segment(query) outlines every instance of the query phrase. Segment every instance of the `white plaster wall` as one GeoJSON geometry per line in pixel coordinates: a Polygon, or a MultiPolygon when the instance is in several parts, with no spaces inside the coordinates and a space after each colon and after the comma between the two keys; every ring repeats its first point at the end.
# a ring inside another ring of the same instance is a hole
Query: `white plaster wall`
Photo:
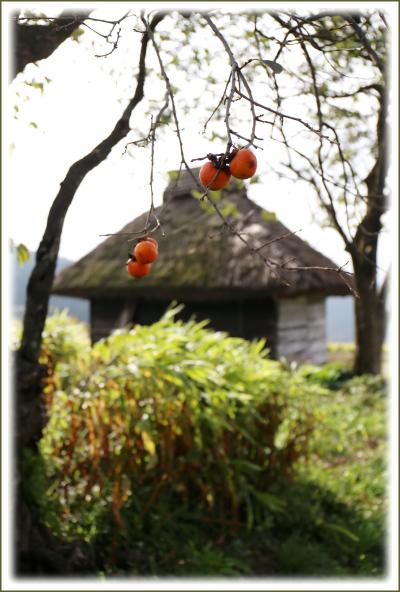
{"type": "Polygon", "coordinates": [[[313,298],[300,297],[293,299],[281,299],[278,306],[277,347],[278,358],[285,357],[290,361],[307,362],[318,364],[325,363],[327,358],[326,337],[326,321],[325,298],[313,298]]]}

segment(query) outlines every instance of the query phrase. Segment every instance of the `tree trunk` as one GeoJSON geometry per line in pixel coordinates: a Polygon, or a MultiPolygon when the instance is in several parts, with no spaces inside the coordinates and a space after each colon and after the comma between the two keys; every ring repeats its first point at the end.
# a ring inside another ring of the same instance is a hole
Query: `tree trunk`
{"type": "Polygon", "coordinates": [[[359,298],[355,302],[356,322],[356,353],[354,365],[355,373],[359,375],[366,373],[377,374],[381,372],[382,350],[385,328],[385,284],[380,291],[377,284],[377,251],[379,235],[382,228],[381,216],[386,210],[387,205],[384,193],[387,170],[386,145],[386,126],[387,104],[385,88],[380,91],[380,104],[377,125],[377,158],[373,167],[365,180],[367,187],[366,212],[358,228],[352,244],[349,250],[352,257],[355,279],[359,298]]]}
{"type": "MultiPolygon", "coordinates": [[[[16,478],[16,536],[17,550],[16,565],[17,573],[61,573],[67,573],[77,565],[76,554],[84,572],[86,568],[86,559],[77,549],[76,545],[66,545],[61,543],[41,524],[36,507],[23,487],[28,476],[22,458],[22,450],[27,446],[37,452],[37,445],[46,421],[42,399],[43,378],[48,370],[39,363],[42,337],[56,265],[63,226],[65,217],[78,188],[86,175],[106,158],[116,144],[126,136],[130,129],[129,122],[133,110],[144,96],[145,68],[145,61],[149,37],[146,31],[142,38],[139,62],[139,69],[135,93],[110,135],[85,156],[71,166],[50,209],[45,231],[36,256],[36,264],[29,279],[21,345],[16,355],[14,367],[16,395],[15,432],[17,449],[16,478]]],[[[154,30],[163,17],[163,13],[156,13],[150,24],[150,29],[154,30]]]]}
{"type": "Polygon", "coordinates": [[[359,298],[355,300],[356,336],[356,351],[354,365],[354,370],[357,375],[368,374],[378,374],[381,372],[382,358],[382,348],[384,336],[384,303],[376,292],[367,285],[358,283],[358,288],[359,298]]]}

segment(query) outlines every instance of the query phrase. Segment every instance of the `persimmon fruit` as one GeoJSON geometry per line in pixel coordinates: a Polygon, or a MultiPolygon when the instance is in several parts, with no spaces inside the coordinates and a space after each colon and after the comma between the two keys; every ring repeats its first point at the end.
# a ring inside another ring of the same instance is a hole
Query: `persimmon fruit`
{"type": "Polygon", "coordinates": [[[217,168],[212,162],[206,162],[201,168],[199,173],[199,177],[200,181],[205,188],[212,190],[218,190],[224,188],[229,183],[231,175],[229,170],[217,168]]]}
{"type": "Polygon", "coordinates": [[[141,263],[133,259],[128,261],[127,266],[127,271],[129,275],[136,278],[140,278],[145,276],[150,273],[151,265],[147,263],[141,263]]]}
{"type": "Polygon", "coordinates": [[[257,160],[255,154],[250,150],[245,148],[237,151],[234,155],[229,165],[230,173],[235,177],[242,180],[247,179],[251,177],[255,174],[257,167],[257,160]]]}
{"type": "Polygon", "coordinates": [[[143,240],[151,242],[156,246],[157,250],[158,248],[158,244],[157,240],[151,237],[147,237],[143,240]]]}
{"type": "Polygon", "coordinates": [[[147,240],[140,241],[136,246],[134,250],[134,256],[138,262],[144,264],[151,263],[157,259],[158,255],[158,248],[154,240],[149,240],[145,239],[147,240]]]}

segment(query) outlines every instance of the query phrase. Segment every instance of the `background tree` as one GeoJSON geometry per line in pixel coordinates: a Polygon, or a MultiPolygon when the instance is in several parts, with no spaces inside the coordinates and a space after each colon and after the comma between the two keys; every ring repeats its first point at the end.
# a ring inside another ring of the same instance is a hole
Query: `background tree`
{"type": "MultiPolygon", "coordinates": [[[[363,15],[346,13],[318,13],[305,16],[283,13],[271,13],[272,17],[286,33],[277,54],[281,55],[291,47],[289,43],[297,45],[305,58],[298,73],[302,84],[301,95],[313,97],[308,116],[315,121],[321,134],[312,154],[306,153],[294,142],[286,136],[283,123],[280,127],[281,138],[287,149],[287,168],[295,176],[311,184],[322,208],[326,222],[337,231],[351,257],[358,296],[355,300],[356,324],[356,342],[355,373],[380,373],[384,334],[385,298],[388,277],[379,286],[377,259],[378,243],[383,226],[382,218],[387,209],[387,94],[387,24],[383,13],[376,12],[363,15]],[[327,142],[324,135],[330,138],[327,142]]],[[[280,95],[278,82],[274,81],[278,103],[284,108],[285,100],[280,95]]],[[[255,32],[261,44],[264,36],[255,21],[255,32]]]]}

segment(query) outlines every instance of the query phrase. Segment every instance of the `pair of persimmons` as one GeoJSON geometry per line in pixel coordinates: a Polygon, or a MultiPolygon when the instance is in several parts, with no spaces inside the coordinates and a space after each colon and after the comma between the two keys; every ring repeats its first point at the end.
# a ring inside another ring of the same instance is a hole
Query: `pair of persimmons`
{"type": "MultiPolygon", "coordinates": [[[[257,160],[253,152],[248,149],[244,148],[239,150],[235,149],[227,156],[221,154],[219,158],[212,154],[208,155],[209,161],[201,167],[199,174],[200,181],[204,187],[210,190],[218,190],[226,187],[230,180],[231,175],[242,180],[250,178],[255,174],[257,167],[257,160]]],[[[138,241],[127,263],[127,271],[130,276],[137,278],[144,277],[150,273],[151,265],[158,257],[158,245],[157,240],[147,237],[138,241]]]]}
{"type": "Polygon", "coordinates": [[[242,180],[251,178],[255,174],[257,167],[257,159],[253,152],[246,148],[238,150],[234,149],[231,154],[227,156],[223,155],[219,158],[212,154],[208,155],[209,161],[201,167],[199,174],[200,181],[205,188],[212,190],[218,190],[227,186],[230,180],[231,175],[238,179],[242,180]]]}
{"type": "Polygon", "coordinates": [[[127,262],[127,271],[130,276],[138,278],[143,277],[149,274],[151,269],[151,264],[158,258],[158,244],[156,240],[150,237],[143,238],[136,245],[133,253],[127,262]]]}

